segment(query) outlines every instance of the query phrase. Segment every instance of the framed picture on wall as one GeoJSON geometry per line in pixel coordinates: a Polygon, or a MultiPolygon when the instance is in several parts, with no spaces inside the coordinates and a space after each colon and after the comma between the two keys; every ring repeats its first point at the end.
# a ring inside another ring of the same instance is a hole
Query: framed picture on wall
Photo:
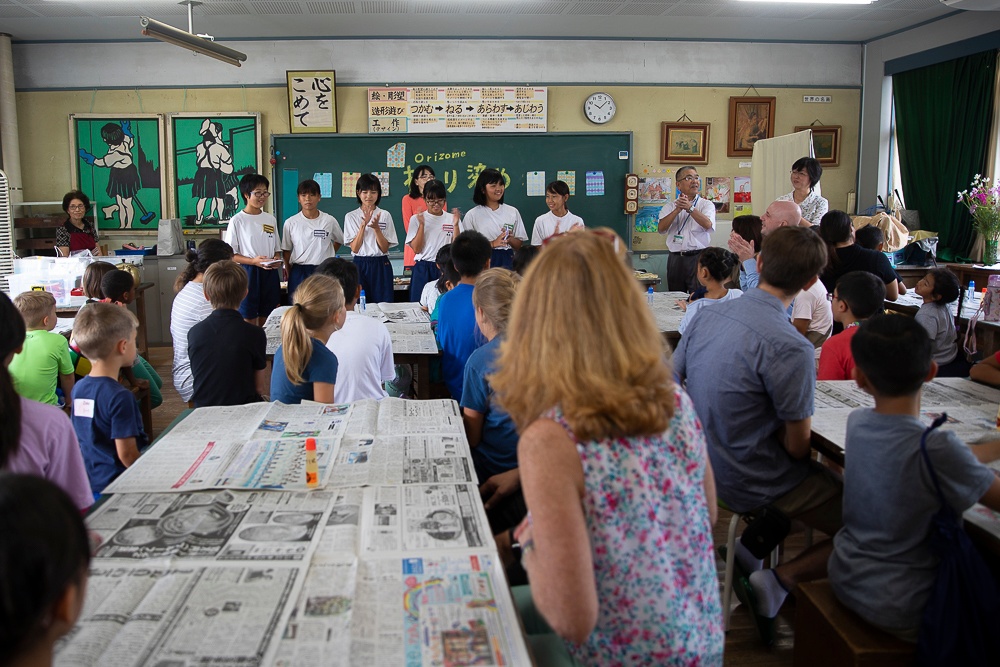
{"type": "Polygon", "coordinates": [[[661,122],[661,149],[660,164],[680,164],[703,165],[708,164],[710,123],[677,122],[661,122]]]}
{"type": "Polygon", "coordinates": [[[774,136],[775,112],[776,97],[744,97],[730,97],[727,153],[728,157],[751,157],[753,146],[756,141],[770,138],[774,136]]]}
{"type": "Polygon", "coordinates": [[[823,167],[838,167],[840,160],[841,126],[826,126],[814,125],[812,126],[796,126],[794,131],[798,132],[808,130],[812,130],[812,139],[816,159],[823,167]]]}
{"type": "Polygon", "coordinates": [[[286,71],[286,79],[291,133],[334,133],[338,132],[335,75],[335,70],[311,71],[286,71]]]}
{"type": "Polygon", "coordinates": [[[140,114],[129,113],[120,115],[108,114],[71,114],[69,118],[73,187],[85,193],[96,207],[97,229],[156,229],[166,207],[162,167],[163,145],[163,116],[156,114],[140,114]]]}
{"type": "Polygon", "coordinates": [[[173,166],[173,192],[176,215],[187,228],[220,227],[222,221],[228,221],[243,205],[238,186],[241,178],[249,173],[261,173],[260,115],[256,113],[194,113],[174,114],[170,115],[169,150],[173,166]]]}

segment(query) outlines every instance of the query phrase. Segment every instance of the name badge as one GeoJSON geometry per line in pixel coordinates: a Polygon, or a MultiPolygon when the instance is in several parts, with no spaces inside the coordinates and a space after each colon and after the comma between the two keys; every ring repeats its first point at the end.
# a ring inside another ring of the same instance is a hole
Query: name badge
{"type": "Polygon", "coordinates": [[[95,401],[91,399],[78,398],[73,400],[73,412],[74,416],[86,418],[94,418],[94,413],[95,401]]]}
{"type": "Polygon", "coordinates": [[[454,231],[454,226],[451,222],[446,224],[443,224],[441,228],[443,233],[450,237],[454,231]]]}
{"type": "Polygon", "coordinates": [[[313,230],[312,234],[315,238],[325,239],[329,237],[329,233],[325,230],[313,230]]]}
{"type": "Polygon", "coordinates": [[[673,236],[673,241],[676,243],[681,243],[685,240],[683,236],[678,234],[673,236]]]}
{"type": "Polygon", "coordinates": [[[275,232],[275,228],[273,226],[264,224],[266,225],[263,225],[263,231],[268,234],[272,234],[275,232]]]}

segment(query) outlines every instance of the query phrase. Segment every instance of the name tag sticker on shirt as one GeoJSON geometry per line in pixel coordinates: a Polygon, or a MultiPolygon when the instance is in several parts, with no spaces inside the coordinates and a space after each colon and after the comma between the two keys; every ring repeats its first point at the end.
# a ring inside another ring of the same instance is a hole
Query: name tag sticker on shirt
{"type": "Polygon", "coordinates": [[[95,401],[91,399],[78,398],[73,400],[73,412],[74,416],[89,418],[94,418],[94,411],[95,401]]]}
{"type": "Polygon", "coordinates": [[[676,243],[680,243],[684,241],[684,237],[681,235],[674,235],[673,240],[676,243]]]}
{"type": "Polygon", "coordinates": [[[325,230],[313,230],[312,234],[315,238],[325,239],[329,237],[329,233],[325,230]]]}
{"type": "Polygon", "coordinates": [[[266,225],[263,225],[263,230],[265,233],[272,234],[275,232],[275,228],[273,226],[264,224],[266,225]]]}
{"type": "Polygon", "coordinates": [[[454,225],[449,223],[450,224],[442,224],[442,232],[447,235],[450,236],[454,233],[454,225]]]}

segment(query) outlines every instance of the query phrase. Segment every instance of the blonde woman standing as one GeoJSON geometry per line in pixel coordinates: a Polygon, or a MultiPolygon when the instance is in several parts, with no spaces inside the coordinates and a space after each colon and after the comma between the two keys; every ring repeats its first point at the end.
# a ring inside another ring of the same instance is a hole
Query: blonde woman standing
{"type": "Polygon", "coordinates": [[[539,254],[520,287],[492,382],[501,406],[507,410],[519,430],[518,461],[528,515],[515,532],[531,586],[514,590],[539,665],[584,664],[722,665],[724,640],[711,528],[717,503],[702,430],[689,397],[673,382],[666,346],[649,344],[661,340],[638,284],[614,248],[622,241],[589,231],[555,237],[539,254]]]}
{"type": "Polygon", "coordinates": [[[338,364],[336,356],[325,346],[332,333],[344,325],[346,314],[344,295],[339,281],[326,275],[314,274],[299,285],[294,296],[295,304],[283,314],[281,322],[281,344],[275,354],[271,382],[271,400],[289,404],[299,404],[303,399],[324,403],[333,403],[338,364]]]}

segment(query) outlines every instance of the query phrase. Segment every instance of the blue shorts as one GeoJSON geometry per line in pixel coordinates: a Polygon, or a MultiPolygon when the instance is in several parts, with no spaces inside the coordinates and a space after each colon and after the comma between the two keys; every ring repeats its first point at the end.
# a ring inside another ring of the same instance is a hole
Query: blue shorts
{"type": "Polygon", "coordinates": [[[287,289],[289,302],[293,304],[292,300],[295,291],[299,285],[315,272],[317,265],[310,265],[292,264],[290,270],[287,289]]]}
{"type": "Polygon", "coordinates": [[[242,265],[247,274],[248,280],[248,294],[240,304],[239,311],[243,319],[252,319],[269,315],[278,305],[280,300],[280,269],[274,269],[269,270],[250,265],[242,265]]]}
{"type": "Polygon", "coordinates": [[[410,302],[419,302],[425,285],[429,282],[436,281],[440,278],[441,272],[437,267],[436,263],[425,260],[421,260],[415,262],[411,272],[410,297],[410,302]]]}
{"type": "Polygon", "coordinates": [[[393,302],[393,275],[390,259],[386,256],[360,256],[354,255],[353,261],[358,269],[361,286],[365,293],[367,303],[393,302]]]}
{"type": "Polygon", "coordinates": [[[513,250],[508,248],[496,248],[492,250],[490,268],[500,268],[513,269],[513,250]]]}

